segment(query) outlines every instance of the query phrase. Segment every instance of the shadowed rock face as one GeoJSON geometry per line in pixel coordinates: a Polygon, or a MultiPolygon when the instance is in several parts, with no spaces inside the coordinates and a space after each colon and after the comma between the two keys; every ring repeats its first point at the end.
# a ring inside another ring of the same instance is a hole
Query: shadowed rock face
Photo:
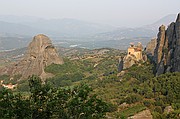
{"type": "Polygon", "coordinates": [[[156,47],[154,51],[154,61],[156,65],[156,75],[159,75],[166,72],[179,72],[180,70],[180,14],[179,12],[177,19],[175,23],[173,22],[169,25],[167,29],[165,31],[165,27],[163,26],[160,27],[159,30],[157,41],[157,43],[156,47]]]}
{"type": "Polygon", "coordinates": [[[46,78],[48,75],[44,72],[44,68],[49,65],[53,63],[56,64],[63,64],[63,62],[62,58],[59,57],[57,52],[55,48],[52,44],[50,39],[46,36],[42,34],[38,34],[40,35],[35,36],[30,44],[29,44],[27,52],[25,55],[24,59],[22,60],[14,66],[11,68],[6,69],[8,70],[7,73],[11,75],[20,74],[22,75],[22,78],[29,78],[27,77],[33,75],[37,75],[41,77],[42,78],[46,78]]]}

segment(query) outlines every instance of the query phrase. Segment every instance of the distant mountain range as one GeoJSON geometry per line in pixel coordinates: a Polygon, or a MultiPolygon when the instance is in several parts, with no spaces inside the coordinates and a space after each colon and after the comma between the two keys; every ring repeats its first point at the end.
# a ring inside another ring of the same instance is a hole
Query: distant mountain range
{"type": "Polygon", "coordinates": [[[171,22],[175,20],[176,15],[175,14],[171,14],[162,18],[156,22],[152,24],[136,28],[117,28],[109,25],[105,25],[101,24],[87,22],[75,19],[71,19],[67,18],[63,19],[44,19],[35,17],[23,16],[0,15],[0,34],[5,33],[12,34],[25,35],[32,36],[41,33],[43,33],[50,36],[55,36],[55,37],[59,36],[74,37],[95,36],[93,35],[100,37],[105,36],[113,38],[116,37],[122,38],[125,37],[152,37],[156,35],[158,27],[162,24],[167,25],[171,22]]]}
{"type": "Polygon", "coordinates": [[[158,31],[159,26],[163,24],[164,25],[167,27],[171,22],[175,21],[176,17],[176,14],[172,14],[168,15],[155,22],[155,23],[144,26],[142,27],[149,29],[158,31]]]}
{"type": "Polygon", "coordinates": [[[0,50],[4,50],[18,48],[25,47],[32,38],[34,36],[41,33],[45,34],[54,40],[54,42],[61,46],[71,47],[73,46],[87,48],[94,48],[107,47],[123,49],[127,48],[130,42],[142,42],[143,45],[146,45],[149,40],[153,37],[157,36],[158,27],[162,24],[167,25],[173,21],[175,21],[176,15],[172,14],[164,17],[154,23],[140,27],[134,28],[119,28],[108,25],[87,22],[79,20],[66,18],[64,19],[44,19],[35,17],[21,16],[13,16],[9,15],[9,16],[0,15],[0,50]]]}
{"type": "Polygon", "coordinates": [[[107,32],[113,30],[115,27],[109,25],[105,25],[101,24],[87,22],[75,19],[66,18],[64,19],[45,19],[33,17],[29,17],[7,16],[0,16],[0,24],[1,28],[0,29],[0,33],[16,34],[23,35],[28,35],[30,36],[35,35],[41,33],[43,33],[50,36],[58,36],[75,37],[90,36],[98,33],[107,32]]]}
{"type": "Polygon", "coordinates": [[[133,28],[118,28],[110,32],[107,32],[99,34],[98,34],[94,37],[98,39],[103,39],[105,38],[110,40],[114,39],[115,40],[120,40],[128,38],[150,37],[156,37],[157,35],[158,30],[159,26],[163,24],[163,25],[167,26],[173,21],[175,21],[176,15],[177,14],[171,14],[169,15],[168,15],[162,18],[156,22],[151,24],[139,27],[133,28]]]}

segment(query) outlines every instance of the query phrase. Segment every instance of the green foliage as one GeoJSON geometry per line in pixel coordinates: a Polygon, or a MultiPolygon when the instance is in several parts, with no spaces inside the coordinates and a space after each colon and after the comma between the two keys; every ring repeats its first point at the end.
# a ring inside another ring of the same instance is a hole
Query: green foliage
{"type": "Polygon", "coordinates": [[[126,117],[132,116],[137,113],[146,109],[146,107],[140,104],[137,104],[137,105],[130,107],[129,108],[124,110],[119,113],[119,117],[124,118],[128,118],[126,117]]]}
{"type": "Polygon", "coordinates": [[[20,82],[19,80],[16,90],[18,92],[29,92],[30,90],[29,86],[29,82],[26,80],[21,80],[20,82]]]}
{"type": "Polygon", "coordinates": [[[79,119],[77,118],[88,119],[95,118],[99,118],[103,117],[105,113],[104,112],[108,111],[108,105],[104,102],[96,97],[95,95],[89,96],[87,95],[93,90],[86,85],[81,85],[81,87],[75,87],[73,91],[72,92],[72,96],[67,105],[68,105],[68,110],[71,115],[70,114],[70,118],[79,119]]]}
{"type": "Polygon", "coordinates": [[[92,70],[93,66],[93,64],[89,61],[85,60],[79,61],[72,61],[68,60],[63,64],[61,65],[57,64],[53,64],[45,68],[45,71],[56,75],[59,74],[69,74],[77,72],[83,72],[92,70]]]}
{"type": "Polygon", "coordinates": [[[128,69],[128,71],[124,76],[124,78],[128,79],[131,78],[135,78],[142,82],[144,82],[154,77],[152,68],[154,67],[147,62],[144,62],[146,63],[142,63],[139,67],[138,65],[134,65],[128,69]]]}
{"type": "Polygon", "coordinates": [[[167,119],[179,119],[180,110],[176,110],[176,111],[171,112],[165,115],[167,119]]]}
{"type": "MultiPolygon", "coordinates": [[[[154,77],[152,70],[153,66],[148,63],[144,63],[140,65],[135,65],[128,69],[123,77],[122,81],[118,82],[118,78],[114,81],[113,78],[108,78],[109,76],[104,77],[103,80],[100,80],[96,82],[92,82],[90,83],[95,90],[97,95],[102,98],[102,99],[107,101],[112,102],[115,104],[121,104],[125,102],[131,104],[137,103],[141,103],[142,104],[150,109],[154,112],[154,118],[164,118],[164,116],[162,113],[165,107],[169,105],[174,105],[173,109],[177,110],[179,109],[180,101],[180,93],[179,95],[180,89],[179,90],[180,82],[180,73],[176,72],[177,73],[169,73],[163,74],[157,77],[154,77]]],[[[126,116],[122,115],[121,114],[121,118],[126,118],[126,116]]],[[[119,115],[117,114],[113,112],[114,115],[119,115]]]]}
{"type": "Polygon", "coordinates": [[[129,96],[125,98],[124,102],[127,102],[129,104],[136,103],[134,102],[139,102],[143,99],[142,96],[141,96],[138,94],[130,94],[129,96]]]}
{"type": "Polygon", "coordinates": [[[68,86],[72,85],[73,82],[81,81],[81,80],[85,79],[86,75],[85,75],[87,70],[89,73],[89,71],[92,67],[92,63],[91,63],[87,61],[73,61],[67,60],[63,65],[53,64],[47,67],[46,67],[45,71],[51,73],[55,75],[55,76],[49,79],[48,78],[48,82],[49,82],[53,85],[57,87],[62,86],[62,87],[64,86],[68,86]]]}
{"type": "Polygon", "coordinates": [[[91,75],[87,77],[86,76],[86,80],[93,80],[98,79],[97,75],[93,74],[94,75],[91,75]]]}
{"type": "Polygon", "coordinates": [[[6,81],[4,80],[9,80],[10,76],[8,75],[2,75],[0,76],[0,80],[6,81]]]}
{"type": "Polygon", "coordinates": [[[116,80],[117,78],[116,73],[117,75],[117,60],[110,56],[106,56],[108,57],[101,58],[97,58],[97,62],[95,57],[95,59],[89,59],[75,60],[71,60],[73,61],[66,59],[65,63],[61,65],[55,64],[49,65],[51,66],[46,67],[45,71],[51,73],[55,75],[55,76],[47,80],[53,85],[57,87],[60,86],[69,86],[73,84],[73,82],[75,82],[80,81],[86,79],[86,80],[90,80],[99,79],[97,78],[103,75],[101,74],[104,74],[102,78],[116,80]],[[97,64],[98,65],[94,67],[95,64],[97,64]]]}
{"type": "Polygon", "coordinates": [[[162,114],[163,110],[162,112],[162,107],[160,106],[156,106],[154,109],[154,111],[159,113],[162,114]]]}
{"type": "Polygon", "coordinates": [[[144,100],[143,103],[146,107],[150,108],[154,105],[154,101],[150,100],[144,100]]]}
{"type": "Polygon", "coordinates": [[[52,118],[52,119],[56,118],[69,119],[71,118],[76,119],[82,118],[80,119],[98,119],[104,117],[105,113],[110,110],[109,109],[109,105],[100,99],[95,95],[90,94],[91,91],[92,93],[92,88],[85,84],[82,84],[78,86],[70,88],[52,88],[48,83],[44,82],[42,82],[40,78],[36,76],[31,76],[33,77],[29,77],[30,95],[31,96],[23,96],[20,94],[16,94],[14,93],[10,90],[3,89],[0,93],[0,114],[2,119],[8,118],[23,119],[48,119],[52,118]]]}
{"type": "Polygon", "coordinates": [[[10,90],[4,89],[1,91],[0,92],[0,116],[1,116],[0,118],[5,119],[13,118],[20,119],[26,118],[26,119],[30,118],[30,111],[31,113],[30,107],[30,103],[28,99],[24,98],[19,94],[12,94],[14,93],[10,90]]]}
{"type": "Polygon", "coordinates": [[[3,82],[3,84],[13,84],[13,85],[18,83],[16,82],[20,79],[21,75],[17,74],[19,75],[14,75],[10,80],[10,76],[8,75],[2,75],[0,76],[0,80],[4,81],[3,82]]]}
{"type": "Polygon", "coordinates": [[[165,119],[165,117],[161,114],[157,112],[152,112],[153,118],[154,119],[165,119]]]}
{"type": "Polygon", "coordinates": [[[59,86],[63,87],[64,86],[68,86],[72,85],[72,82],[75,82],[83,80],[85,76],[84,74],[79,72],[74,72],[76,73],[66,74],[59,74],[54,77],[53,77],[49,79],[46,80],[51,83],[52,83],[52,85],[56,86],[54,87],[59,87],[59,86]]]}
{"type": "MultiPolygon", "coordinates": [[[[1,97],[0,102],[3,108],[0,107],[1,111],[1,116],[3,113],[3,118],[54,118],[61,118],[65,119],[74,118],[76,119],[81,118],[102,118],[105,114],[105,112],[110,112],[110,116],[114,118],[127,118],[127,117],[145,109],[146,107],[150,109],[155,119],[164,118],[177,118],[179,113],[180,103],[180,86],[180,73],[166,73],[155,78],[152,71],[153,67],[149,62],[142,63],[138,65],[134,65],[126,70],[124,75],[120,77],[117,76],[117,72],[118,58],[116,54],[110,53],[105,55],[96,57],[84,58],[80,60],[72,60],[66,59],[65,63],[62,65],[53,64],[47,67],[46,67],[45,71],[54,74],[54,77],[46,80],[43,84],[40,78],[35,76],[29,78],[29,82],[21,80],[17,82],[19,83],[16,91],[21,91],[25,92],[30,91],[30,94],[23,95],[19,95],[10,91],[2,93],[1,97]],[[168,114],[163,113],[164,107],[171,105],[175,111],[168,114]],[[116,112],[120,105],[125,102],[128,103],[128,107],[122,108],[120,112],[116,112]],[[85,82],[93,88],[91,88],[85,84],[76,86],[82,82],[85,82]],[[20,111],[27,114],[20,117],[20,111]],[[103,99],[110,104],[108,104],[99,99],[103,99]],[[27,113],[22,111],[22,109],[27,110],[27,113]],[[8,105],[7,107],[2,105],[8,105]],[[92,93],[92,89],[94,90],[92,93]]],[[[8,83],[11,83],[7,80],[11,77],[5,75],[0,77],[8,83]]],[[[14,79],[18,81],[18,76],[15,76],[14,79]]],[[[8,90],[5,90],[2,88],[3,92],[8,90]]]]}

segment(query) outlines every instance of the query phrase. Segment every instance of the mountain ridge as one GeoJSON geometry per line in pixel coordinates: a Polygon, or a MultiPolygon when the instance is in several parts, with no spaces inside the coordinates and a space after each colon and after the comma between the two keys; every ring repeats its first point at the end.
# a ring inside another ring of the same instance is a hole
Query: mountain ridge
{"type": "MultiPolygon", "coordinates": [[[[145,46],[149,41],[152,37],[156,37],[156,33],[158,32],[158,27],[153,30],[150,26],[154,27],[154,25],[153,24],[160,23],[160,21],[167,21],[162,19],[165,19],[163,18],[174,19],[173,15],[169,15],[165,17],[164,17],[157,21],[152,24],[140,27],[136,28],[119,28],[115,30],[110,26],[112,28],[107,28],[105,24],[106,29],[107,29],[111,30],[104,33],[102,27],[104,27],[104,24],[101,28],[101,24],[91,23],[79,20],[68,18],[60,19],[62,20],[56,19],[47,19],[29,18],[34,20],[31,22],[34,25],[27,26],[30,23],[27,18],[21,23],[24,25],[19,25],[18,20],[22,17],[12,19],[11,18],[7,19],[8,23],[13,21],[15,19],[15,23],[9,23],[16,26],[12,27],[6,28],[4,30],[9,33],[4,33],[2,27],[0,30],[0,41],[1,41],[0,45],[0,49],[3,50],[18,48],[25,47],[27,46],[27,41],[26,43],[18,42],[22,40],[19,37],[24,37],[24,39],[29,40],[30,37],[35,35],[36,34],[42,33],[46,34],[51,37],[58,42],[63,41],[68,42],[68,46],[66,42],[66,44],[60,44],[61,46],[66,45],[64,46],[70,47],[71,45],[82,44],[77,46],[78,47],[93,48],[108,47],[122,49],[126,49],[129,45],[130,42],[136,42],[134,43],[140,42],[145,46]],[[17,44],[21,44],[22,46],[21,47],[17,46],[8,46],[10,41],[10,40],[16,44],[15,42],[16,40],[17,44]],[[11,36],[15,36],[18,37],[18,38],[9,38],[8,42],[4,36],[7,37],[11,36]],[[51,22],[57,22],[53,24],[55,25],[51,25],[51,22]],[[41,30],[41,25],[43,28],[43,30],[41,30]],[[27,30],[25,27],[28,26],[27,30]],[[83,25],[78,25],[80,24],[85,24],[83,25]],[[39,22],[44,21],[41,23],[39,22]],[[20,28],[17,27],[20,26],[20,28]],[[56,27],[56,29],[53,28],[56,27]],[[12,30],[15,29],[14,31],[12,30]]],[[[4,20],[2,19],[1,18],[1,14],[0,16],[0,20],[4,20]]],[[[162,24],[158,25],[159,26],[162,24]]],[[[9,25],[4,25],[7,26],[9,25]]]]}

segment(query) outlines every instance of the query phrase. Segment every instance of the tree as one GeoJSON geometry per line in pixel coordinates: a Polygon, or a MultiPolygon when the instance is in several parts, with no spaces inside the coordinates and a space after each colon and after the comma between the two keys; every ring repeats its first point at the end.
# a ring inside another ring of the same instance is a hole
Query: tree
{"type": "Polygon", "coordinates": [[[108,105],[104,102],[96,97],[96,95],[89,95],[92,90],[88,85],[83,84],[79,86],[74,88],[72,91],[70,100],[68,101],[67,108],[70,115],[69,114],[69,118],[80,119],[78,118],[85,119],[98,118],[102,118],[104,115],[108,110],[108,105]]]}
{"type": "Polygon", "coordinates": [[[42,84],[42,83],[41,79],[37,76],[33,75],[33,76],[29,78],[29,83],[31,95],[30,100],[32,107],[31,105],[32,109],[31,107],[32,113],[32,118],[35,119],[49,119],[52,114],[51,109],[48,107],[52,107],[48,105],[51,101],[52,91],[51,87],[47,84],[42,84]]]}
{"type": "Polygon", "coordinates": [[[96,95],[91,94],[92,90],[88,85],[84,84],[78,85],[80,86],[61,88],[63,87],[56,88],[52,87],[46,82],[42,82],[42,81],[38,76],[32,75],[34,76],[29,77],[29,81],[30,93],[29,95],[22,96],[20,93],[16,94],[17,92],[15,93],[10,90],[4,89],[0,92],[0,118],[4,119],[8,118],[23,119],[52,119],[56,118],[65,119],[71,119],[69,118],[77,119],[81,118],[82,119],[98,119],[104,117],[105,113],[109,111],[109,105],[105,102],[100,99],[98,99],[96,95]]]}

